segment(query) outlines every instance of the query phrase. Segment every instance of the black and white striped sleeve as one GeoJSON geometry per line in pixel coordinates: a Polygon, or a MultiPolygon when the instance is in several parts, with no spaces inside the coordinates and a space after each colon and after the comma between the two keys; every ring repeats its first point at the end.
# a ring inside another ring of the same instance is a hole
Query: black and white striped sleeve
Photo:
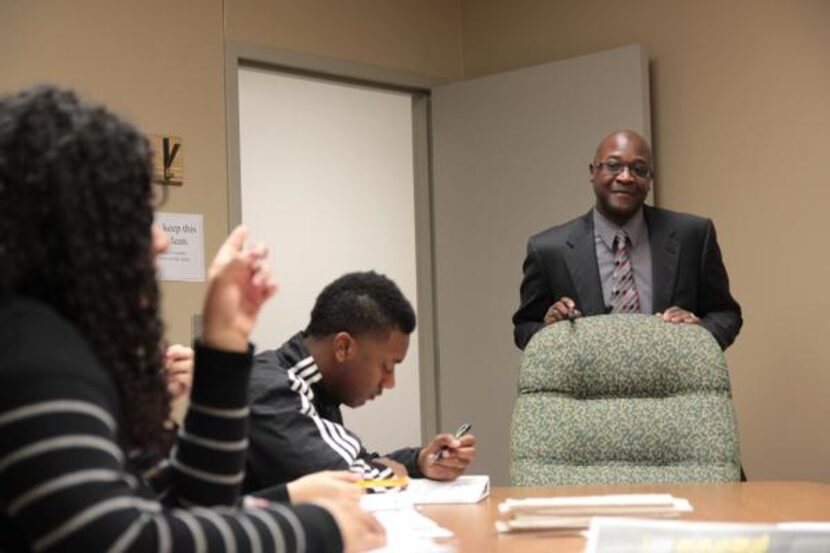
{"type": "Polygon", "coordinates": [[[248,443],[248,430],[249,410],[247,398],[247,384],[250,372],[251,352],[245,355],[206,348],[195,344],[195,369],[190,405],[171,456],[176,501],[183,506],[233,505],[237,501],[244,476],[244,461],[248,443]]]}
{"type": "MultiPolygon", "coordinates": [[[[54,365],[46,368],[40,360],[0,366],[0,503],[3,515],[33,551],[340,551],[343,546],[334,520],[327,511],[311,505],[249,509],[233,506],[245,450],[239,447],[236,431],[244,431],[245,422],[235,415],[244,413],[244,406],[233,407],[217,397],[226,392],[234,397],[235,382],[226,381],[223,390],[202,393],[200,416],[188,421],[176,455],[172,459],[174,493],[181,502],[194,505],[189,508],[166,508],[143,492],[141,482],[125,471],[123,451],[117,444],[116,398],[105,374],[87,352],[67,350],[54,365]],[[213,424],[214,418],[225,421],[222,432],[202,429],[213,424]],[[223,504],[212,508],[201,506],[223,504]]],[[[220,370],[208,378],[201,378],[202,386],[212,387],[227,374],[220,370]]]]}

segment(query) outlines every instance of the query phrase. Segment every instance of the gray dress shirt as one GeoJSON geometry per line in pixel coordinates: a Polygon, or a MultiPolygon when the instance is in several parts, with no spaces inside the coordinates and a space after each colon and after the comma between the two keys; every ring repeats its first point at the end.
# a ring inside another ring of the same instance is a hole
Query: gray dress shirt
{"type": "Polygon", "coordinates": [[[622,227],[606,218],[594,208],[593,215],[595,247],[605,306],[611,306],[612,275],[614,267],[614,239],[617,232],[621,229],[627,233],[631,241],[631,248],[629,255],[634,274],[634,279],[639,296],[641,312],[648,314],[653,313],[652,280],[652,264],[649,234],[645,221],[642,208],[622,227]]]}

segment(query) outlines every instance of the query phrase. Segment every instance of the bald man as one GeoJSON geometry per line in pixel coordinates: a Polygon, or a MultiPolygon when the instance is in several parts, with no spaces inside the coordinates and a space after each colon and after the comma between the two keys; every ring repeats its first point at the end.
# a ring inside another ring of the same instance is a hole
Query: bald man
{"type": "Polygon", "coordinates": [[[653,160],[650,147],[643,137],[632,131],[619,131],[606,136],[598,146],[594,159],[589,165],[590,178],[596,198],[595,206],[585,215],[529,238],[520,293],[520,305],[513,317],[515,343],[522,350],[536,332],[544,326],[577,317],[614,312],[656,314],[669,324],[701,324],[713,335],[723,350],[732,344],[742,325],[741,309],[730,293],[728,279],[712,220],[644,205],[653,177],[653,160]]]}

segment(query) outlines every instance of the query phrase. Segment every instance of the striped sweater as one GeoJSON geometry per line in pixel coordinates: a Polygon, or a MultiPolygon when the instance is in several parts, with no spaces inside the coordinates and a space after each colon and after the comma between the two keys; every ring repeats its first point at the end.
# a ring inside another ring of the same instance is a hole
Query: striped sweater
{"type": "Polygon", "coordinates": [[[341,537],[329,512],[312,505],[287,506],[276,504],[261,508],[239,506],[239,491],[243,478],[248,424],[247,385],[252,355],[224,352],[198,346],[191,407],[167,463],[148,463],[153,469],[142,474],[147,459],[138,452],[125,453],[118,445],[120,406],[114,382],[75,329],[46,305],[20,298],[0,298],[0,551],[341,551],[341,537]]]}
{"type": "MultiPolygon", "coordinates": [[[[388,477],[393,474],[391,469],[374,461],[379,455],[366,450],[358,436],[344,427],[338,402],[327,393],[318,367],[305,345],[302,333],[298,333],[277,350],[262,352],[256,356],[250,384],[251,410],[251,427],[245,490],[268,498],[267,488],[319,470],[352,470],[369,479],[388,477]]],[[[405,466],[411,477],[422,477],[416,463],[420,448],[404,448],[385,455],[405,466]]]]}

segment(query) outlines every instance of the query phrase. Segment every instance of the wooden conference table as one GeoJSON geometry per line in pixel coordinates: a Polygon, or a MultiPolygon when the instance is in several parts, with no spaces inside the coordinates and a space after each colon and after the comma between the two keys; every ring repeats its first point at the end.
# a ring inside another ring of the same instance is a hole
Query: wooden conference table
{"type": "Polygon", "coordinates": [[[573,536],[563,537],[545,536],[540,533],[500,535],[495,532],[494,523],[499,517],[497,509],[499,503],[507,498],[630,493],[666,493],[688,499],[694,508],[693,512],[683,516],[681,520],[772,523],[790,521],[830,521],[830,484],[781,481],[716,484],[605,486],[546,488],[492,488],[490,497],[475,505],[421,506],[420,511],[454,533],[453,543],[459,553],[519,552],[526,553],[555,551],[559,553],[582,552],[586,543],[584,538],[573,536]]]}

